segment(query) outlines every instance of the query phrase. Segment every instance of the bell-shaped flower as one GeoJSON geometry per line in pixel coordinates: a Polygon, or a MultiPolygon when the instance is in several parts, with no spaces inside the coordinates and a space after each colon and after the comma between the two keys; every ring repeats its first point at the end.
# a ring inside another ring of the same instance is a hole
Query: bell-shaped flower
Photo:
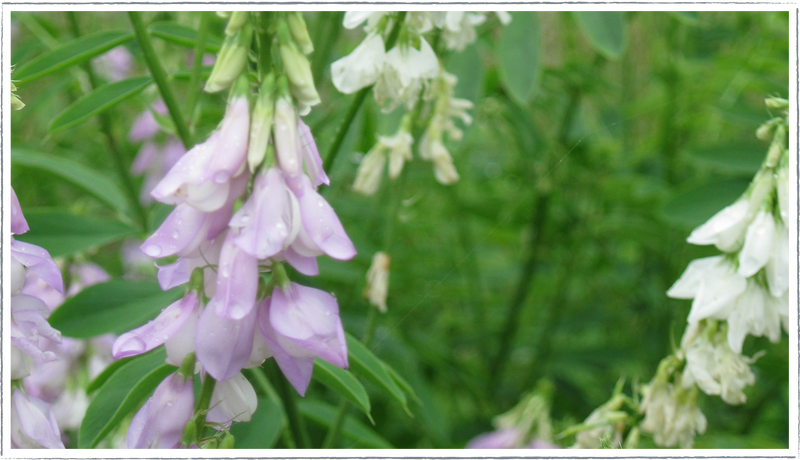
{"type": "Polygon", "coordinates": [[[512,449],[518,447],[519,442],[522,441],[523,435],[517,428],[506,428],[486,433],[484,433],[474,438],[468,442],[465,448],[470,449],[512,449]]]}
{"type": "Polygon", "coordinates": [[[209,406],[211,408],[207,416],[206,421],[219,423],[229,427],[231,422],[248,422],[257,408],[257,397],[254,389],[248,380],[239,372],[231,379],[225,381],[217,382],[213,391],[209,406]]]}
{"type": "Polygon", "coordinates": [[[689,315],[688,322],[694,323],[706,318],[711,318],[723,320],[727,319],[738,297],[744,292],[747,285],[746,279],[737,273],[732,265],[722,256],[716,256],[693,260],[682,275],[667,292],[668,297],[687,299],[694,298],[689,315]]]}
{"type": "Polygon", "coordinates": [[[766,265],[765,270],[770,292],[773,296],[778,297],[782,296],[789,289],[789,256],[790,252],[789,237],[789,232],[787,227],[783,223],[776,225],[775,236],[770,257],[766,265]]]}
{"type": "Polygon", "coordinates": [[[16,240],[12,237],[10,241],[11,257],[20,263],[35,274],[42,280],[62,294],[63,292],[63,282],[60,270],[46,250],[38,246],[16,240]]]}
{"type": "Polygon", "coordinates": [[[775,238],[775,221],[771,213],[761,209],[750,224],[747,229],[743,246],[739,254],[739,266],[738,273],[745,277],[751,277],[767,264],[772,254],[772,248],[775,238]]]}
{"type": "Polygon", "coordinates": [[[420,48],[417,49],[409,45],[400,45],[396,46],[386,53],[384,69],[376,83],[374,91],[376,100],[380,106],[384,106],[384,112],[388,112],[402,104],[410,111],[418,101],[422,91],[439,72],[439,62],[436,54],[424,38],[420,37],[420,48]]]}
{"type": "Polygon", "coordinates": [[[185,427],[192,417],[194,412],[194,394],[192,381],[186,379],[178,373],[173,373],[159,384],[154,393],[136,414],[133,418],[128,429],[127,438],[127,447],[131,449],[153,448],[166,449],[178,447],[185,427]]]}
{"type": "Polygon", "coordinates": [[[309,127],[298,116],[297,121],[297,132],[299,137],[298,141],[300,146],[306,171],[315,187],[317,187],[322,184],[330,185],[330,181],[323,168],[323,162],[321,158],[315,141],[309,127]]]}
{"type": "Polygon", "coordinates": [[[277,288],[273,291],[271,298],[265,300],[259,310],[258,320],[259,328],[283,373],[298,392],[304,396],[312,374],[314,356],[343,368],[348,368],[346,340],[340,319],[338,305],[334,297],[323,291],[292,283],[283,289],[277,288]]]}
{"type": "Polygon", "coordinates": [[[234,240],[237,246],[250,255],[259,259],[265,259],[273,256],[287,247],[294,240],[300,227],[300,212],[297,200],[288,188],[282,174],[278,168],[273,167],[257,174],[250,197],[233,217],[230,222],[230,227],[240,229],[234,240]]]}
{"type": "Polygon", "coordinates": [[[10,443],[12,448],[35,449],[45,448],[50,449],[64,449],[65,447],[61,439],[59,428],[50,406],[46,403],[34,397],[25,394],[23,390],[14,387],[12,396],[11,413],[10,443]]]}
{"type": "Polygon", "coordinates": [[[10,200],[11,204],[10,212],[11,220],[11,233],[17,235],[22,234],[28,231],[29,227],[25,218],[22,212],[21,207],[13,187],[10,187],[11,192],[11,196],[10,200]]]}
{"type": "Polygon", "coordinates": [[[247,98],[243,96],[232,98],[220,128],[206,142],[197,145],[187,152],[170,170],[155,188],[151,194],[156,200],[168,204],[188,203],[199,210],[209,212],[219,209],[227,202],[231,186],[230,180],[244,171],[249,131],[249,111],[247,98]]]}
{"type": "Polygon", "coordinates": [[[677,444],[682,448],[691,448],[696,433],[704,433],[707,426],[707,421],[697,405],[697,389],[685,390],[680,386],[675,386],[664,383],[654,383],[644,387],[640,411],[646,414],[640,426],[642,430],[653,434],[653,438],[656,444],[663,447],[671,447],[677,444]]]}
{"type": "Polygon", "coordinates": [[[229,231],[221,250],[218,268],[214,307],[216,314],[234,320],[240,320],[250,313],[255,305],[259,277],[258,260],[235,244],[235,235],[234,231],[229,231]]]}
{"type": "Polygon", "coordinates": [[[303,175],[296,180],[287,182],[298,201],[301,215],[302,225],[291,247],[301,256],[313,257],[325,254],[335,259],[342,260],[348,260],[355,256],[356,251],[351,241],[345,232],[334,210],[314,188],[307,176],[303,175]]]}
{"type": "Polygon", "coordinates": [[[383,70],[386,54],[383,40],[380,34],[375,33],[369,35],[348,55],[334,62],[331,66],[331,77],[334,85],[341,93],[350,94],[376,83],[383,70]]]}
{"type": "Polygon", "coordinates": [[[197,358],[208,373],[218,381],[223,381],[233,378],[248,362],[251,356],[253,348],[256,323],[256,308],[251,309],[247,315],[237,320],[217,315],[215,305],[217,298],[213,297],[201,315],[196,329],[195,344],[197,358]]]}
{"type": "Polygon", "coordinates": [[[428,128],[420,141],[420,157],[433,163],[435,176],[436,180],[442,184],[447,185],[454,183],[460,178],[453,164],[452,159],[443,142],[441,128],[437,125],[432,123],[428,128]]]}
{"type": "Polygon", "coordinates": [[[138,355],[151,350],[163,344],[180,330],[186,321],[200,309],[200,300],[196,292],[190,290],[183,298],[175,302],[162,311],[155,319],[138,328],[125,333],[118,337],[113,346],[112,351],[114,359],[120,359],[125,357],[138,355]]]}

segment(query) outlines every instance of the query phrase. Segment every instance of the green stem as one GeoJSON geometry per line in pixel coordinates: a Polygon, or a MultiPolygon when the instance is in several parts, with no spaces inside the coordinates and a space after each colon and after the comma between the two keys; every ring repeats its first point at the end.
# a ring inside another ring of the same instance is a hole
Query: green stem
{"type": "Polygon", "coordinates": [[[364,347],[369,347],[370,343],[373,341],[377,327],[378,311],[376,307],[370,306],[368,315],[367,324],[363,341],[364,347]]]}
{"type": "Polygon", "coordinates": [[[309,435],[306,429],[304,421],[297,408],[294,391],[289,382],[278,368],[273,359],[264,365],[270,365],[270,375],[271,379],[275,384],[276,390],[283,404],[289,423],[289,427],[295,440],[300,448],[308,449],[312,447],[309,435]]]}
{"type": "MultiPolygon", "coordinates": [[[[209,12],[200,12],[201,17],[194,50],[194,57],[187,101],[186,112],[193,129],[195,119],[194,115],[201,92],[200,81],[202,70],[202,63],[205,52],[205,45],[209,21],[209,12]]],[[[193,132],[192,128],[189,132],[193,132]]]]}
{"type": "MultiPolygon", "coordinates": [[[[372,86],[369,86],[360,90],[351,104],[341,124],[337,129],[335,137],[330,146],[324,159],[323,169],[329,173],[333,163],[356,115],[372,86]]],[[[386,50],[391,49],[397,40],[405,18],[406,12],[401,12],[386,42],[386,50]]]]}
{"type": "Polygon", "coordinates": [[[334,421],[327,433],[322,445],[322,449],[328,449],[333,448],[334,444],[338,439],[339,434],[343,425],[344,420],[348,410],[348,401],[343,397],[341,397],[340,401],[334,421]]]}
{"type": "MultiPolygon", "coordinates": [[[[258,367],[256,368],[246,369],[245,372],[253,377],[257,387],[267,396],[281,407],[281,414],[284,421],[284,426],[288,426],[288,422],[279,396],[274,388],[270,385],[263,368],[258,367]]],[[[283,429],[283,441],[287,448],[294,449],[298,446],[297,445],[294,437],[292,431],[288,429],[283,429]]]]}
{"type": "Polygon", "coordinates": [[[207,374],[201,388],[199,397],[196,404],[195,413],[199,413],[196,419],[196,432],[198,437],[202,437],[202,433],[206,419],[205,411],[208,409],[216,382],[211,376],[207,374]]]}
{"type": "Polygon", "coordinates": [[[149,70],[157,85],[161,96],[175,125],[177,133],[186,149],[190,149],[192,145],[189,130],[184,120],[179,107],[173,94],[169,86],[166,73],[162,67],[150,40],[139,12],[130,11],[128,14],[149,70]]]}
{"type": "MultiPolygon", "coordinates": [[[[99,116],[100,125],[113,159],[115,167],[125,190],[132,211],[135,212],[142,230],[147,230],[147,215],[139,200],[139,196],[129,171],[129,167],[126,163],[113,135],[112,122],[108,112],[104,111],[99,116]]],[[[91,63],[87,61],[82,66],[88,78],[91,90],[95,89],[99,86],[99,82],[92,68],[91,63]]],[[[67,12],[68,18],[73,35],[77,38],[81,36],[79,25],[76,16],[74,12],[67,12]]]]}

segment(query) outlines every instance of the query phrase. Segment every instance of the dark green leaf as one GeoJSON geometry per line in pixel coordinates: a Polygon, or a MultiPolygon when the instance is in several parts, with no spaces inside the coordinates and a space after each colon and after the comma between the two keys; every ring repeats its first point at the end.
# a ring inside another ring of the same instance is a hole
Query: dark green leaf
{"type": "Polygon", "coordinates": [[[161,310],[175,301],[182,295],[184,288],[180,287],[164,292],[156,282],[113,280],[108,282],[90,286],[66,301],[54,311],[49,320],[53,327],[61,331],[64,336],[78,338],[90,338],[112,332],[118,334],[135,328],[156,317],[161,310]]]}
{"type": "Polygon", "coordinates": [[[391,396],[403,406],[407,413],[412,414],[408,408],[406,395],[392,378],[385,370],[384,363],[380,360],[356,338],[347,333],[346,338],[349,360],[350,370],[354,373],[366,379],[391,396]]]}
{"type": "Polygon", "coordinates": [[[68,42],[49,52],[19,67],[14,73],[14,79],[23,84],[76,64],[84,62],[132,39],[135,34],[127,31],[115,31],[111,32],[102,32],[84,36],[68,42]]]}
{"type": "Polygon", "coordinates": [[[86,389],[86,394],[91,394],[102,386],[118,369],[132,360],[137,359],[137,357],[128,357],[120,359],[114,361],[110,364],[96,377],[90,382],[86,389]]]}
{"type": "Polygon", "coordinates": [[[739,174],[749,177],[753,177],[760,167],[765,156],[766,146],[762,144],[736,143],[732,143],[701,148],[697,148],[689,151],[689,155],[698,162],[716,171],[726,173],[739,174]]]}
{"type": "Polygon", "coordinates": [[[717,212],[731,204],[740,197],[749,184],[749,180],[737,179],[732,179],[710,183],[675,194],[665,205],[662,211],[662,215],[671,222],[688,227],[695,227],[706,221],[717,212]]]}
{"type": "Polygon", "coordinates": [[[358,380],[349,372],[320,359],[315,359],[313,374],[313,378],[349,400],[361,410],[372,420],[370,415],[371,409],[369,398],[364,388],[358,380]]]}
{"type": "Polygon", "coordinates": [[[89,405],[79,430],[78,448],[93,448],[118,425],[128,414],[137,409],[163,380],[170,374],[176,371],[176,367],[164,364],[165,352],[162,348],[156,351],[146,354],[128,362],[109,378],[107,382],[101,387],[92,401],[89,405]]]}
{"type": "Polygon", "coordinates": [[[581,29],[594,48],[606,57],[615,60],[621,57],[626,47],[627,39],[625,13],[620,11],[575,11],[574,14],[581,29]]]}
{"type": "Polygon", "coordinates": [[[66,156],[61,156],[25,149],[11,148],[11,160],[12,166],[24,166],[50,172],[83,189],[114,209],[123,213],[128,211],[128,202],[123,192],[118,185],[105,174],[100,173],[66,156]]]}
{"type": "Polygon", "coordinates": [[[392,378],[395,382],[403,391],[414,399],[417,403],[421,405],[422,403],[420,399],[416,394],[413,388],[404,378],[399,375],[399,373],[386,363],[382,363],[386,371],[392,378]]]}
{"type": "MultiPolygon", "coordinates": [[[[347,416],[344,421],[341,432],[344,437],[351,440],[364,447],[369,448],[385,448],[390,449],[394,447],[387,441],[376,433],[369,427],[351,416],[347,416]]],[[[337,409],[333,406],[318,400],[305,399],[297,402],[299,411],[304,417],[325,427],[330,427],[336,417],[337,409]]]]}
{"type": "Polygon", "coordinates": [[[285,417],[282,413],[282,407],[269,397],[259,397],[257,409],[249,422],[241,423],[234,423],[231,428],[231,432],[235,438],[235,448],[248,449],[268,449],[274,447],[281,435],[285,427],[285,417]]]}
{"type": "Polygon", "coordinates": [[[154,81],[151,77],[137,77],[103,85],[91,92],[84,95],[69,106],[52,120],[48,129],[52,135],[82,123],[142,91],[154,81]]]}
{"type": "MultiPolygon", "coordinates": [[[[197,31],[189,27],[170,21],[164,21],[155,23],[149,26],[148,30],[151,35],[163,39],[172,43],[192,48],[194,47],[197,35],[197,31]]],[[[207,35],[205,45],[206,51],[215,54],[220,50],[221,42],[218,38],[207,35]]]]}
{"type": "Polygon", "coordinates": [[[504,27],[498,45],[499,72],[503,84],[510,94],[518,103],[523,104],[528,100],[535,91],[539,80],[539,59],[541,46],[537,13],[533,12],[514,12],[511,23],[504,27]]]}
{"type": "Polygon", "coordinates": [[[58,257],[88,250],[112,242],[120,240],[125,237],[136,233],[135,229],[116,220],[101,219],[72,214],[61,210],[39,209],[33,209],[24,213],[31,230],[14,238],[40,246],[47,250],[52,257],[58,257]]]}
{"type": "Polygon", "coordinates": [[[699,14],[694,11],[669,11],[667,12],[681,22],[692,25],[700,24],[699,14]]]}

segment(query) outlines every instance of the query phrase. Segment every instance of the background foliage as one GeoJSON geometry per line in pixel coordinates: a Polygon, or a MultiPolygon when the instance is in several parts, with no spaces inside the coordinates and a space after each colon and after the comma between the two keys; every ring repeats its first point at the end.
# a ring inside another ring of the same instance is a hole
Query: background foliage
{"type": "MultiPolygon", "coordinates": [[[[375,427],[360,410],[351,409],[340,447],[460,448],[473,436],[491,429],[490,418],[509,409],[542,378],[553,382],[552,416],[557,431],[584,418],[609,397],[617,379],[646,382],[683,331],[690,302],[667,299],[665,292],[692,259],[715,252],[684,243],[689,231],[739,196],[758,167],[768,146],[755,140],[754,130],[770,116],[761,102],[767,95],[788,95],[788,14],[784,12],[616,13],[520,12],[508,27],[482,27],[478,42],[445,58],[445,67],[459,78],[456,95],[475,101],[474,122],[461,142],[448,145],[462,180],[449,188],[435,182],[430,164],[415,158],[396,183],[386,182],[374,197],[363,197],[350,189],[360,155],[374,144],[376,134],[393,134],[402,113],[383,114],[368,96],[330,173],[332,186],[323,192],[336,210],[360,254],[347,263],[320,259],[320,276],[298,280],[337,294],[345,330],[362,338],[369,306],[362,297],[365,273],[375,251],[387,249],[392,258],[388,314],[381,315],[372,351],[408,382],[419,399],[407,398],[411,418],[398,401],[364,378],[375,427]]],[[[153,282],[154,271],[131,274],[120,261],[123,240],[143,237],[157,227],[170,208],[158,204],[147,209],[143,220],[127,201],[118,168],[128,168],[140,145],[126,141],[133,118],[157,95],[135,41],[118,36],[138,60],[133,77],[82,106],[76,102],[93,87],[84,66],[71,66],[17,87],[26,109],[12,113],[12,181],[32,230],[25,237],[70,262],[90,259],[117,277],[153,282]],[[104,132],[110,133],[122,163],[116,164],[104,132]]],[[[744,348],[768,350],[753,367],[758,379],[743,406],[728,406],[716,397],[701,396],[701,408],[709,420],[707,434],[698,437],[695,447],[788,447],[788,341],[773,344],[749,338],[744,348]]],[[[341,28],[342,13],[305,13],[316,51],[310,56],[322,102],[306,119],[324,153],[352,98],[337,93],[330,81],[330,63],[354,49],[364,34],[341,28]]],[[[79,35],[132,30],[123,12],[17,13],[12,13],[12,63],[18,68],[79,35]]],[[[180,103],[186,98],[193,36],[174,24],[196,29],[199,18],[194,12],[144,14],[180,103]]],[[[339,399],[316,370],[309,396],[299,403],[315,445],[320,445],[339,399]]],[[[247,435],[257,423],[236,427],[237,447],[284,446],[270,412],[282,410],[273,395],[259,386],[262,397],[255,421],[271,424],[273,435],[247,435]]],[[[128,286],[130,300],[116,311],[154,314],[179,294],[153,292],[151,283],[128,286]]],[[[214,129],[224,110],[224,95],[201,95],[198,138],[214,129]]],[[[97,318],[62,329],[65,335],[94,336],[97,318]]],[[[207,48],[215,53],[223,35],[224,21],[215,17],[207,48]]],[[[131,324],[110,324],[119,333],[131,324]]]]}

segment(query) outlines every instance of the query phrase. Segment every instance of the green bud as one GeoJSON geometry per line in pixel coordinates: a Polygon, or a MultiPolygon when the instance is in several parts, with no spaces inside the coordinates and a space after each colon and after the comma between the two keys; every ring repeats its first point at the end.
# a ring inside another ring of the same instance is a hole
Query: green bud
{"type": "Polygon", "coordinates": [[[222,440],[219,445],[220,450],[221,449],[233,449],[235,445],[235,439],[233,435],[229,432],[223,436],[222,440]]]}
{"type": "Polygon", "coordinates": [[[192,291],[198,292],[198,294],[202,294],[204,291],[204,269],[199,267],[193,270],[190,276],[190,280],[189,282],[188,289],[192,291]]]}
{"type": "Polygon", "coordinates": [[[640,437],[640,431],[638,427],[633,427],[629,433],[624,443],[623,448],[628,449],[637,449],[640,437]]]}
{"type": "Polygon", "coordinates": [[[313,44],[310,38],[307,27],[301,12],[297,11],[293,12],[289,12],[287,16],[287,22],[290,33],[295,42],[300,48],[304,54],[310,54],[314,49],[313,44]]]}
{"type": "Polygon", "coordinates": [[[247,156],[248,164],[251,172],[254,172],[263,161],[269,142],[274,113],[274,96],[276,84],[274,74],[270,73],[266,77],[262,83],[256,102],[251,121],[250,135],[247,156]]]}
{"type": "Polygon", "coordinates": [[[196,423],[193,417],[187,424],[183,432],[180,443],[182,447],[186,448],[196,442],[196,423]]]}
{"type": "Polygon", "coordinates": [[[218,447],[218,442],[216,439],[212,439],[200,446],[203,449],[217,449],[218,447]]]}
{"type": "Polygon", "coordinates": [[[788,100],[786,99],[774,97],[770,97],[765,99],[765,104],[768,108],[773,109],[785,110],[788,109],[788,100]]]}
{"type": "Polygon", "coordinates": [[[309,61],[291,41],[287,42],[282,41],[279,47],[281,56],[284,66],[285,73],[289,80],[292,94],[298,101],[301,105],[309,107],[317,104],[321,101],[317,92],[314,82],[309,61]]]}
{"type": "Polygon", "coordinates": [[[11,96],[11,106],[12,110],[19,110],[26,106],[25,105],[16,95],[12,93],[11,96]]]}
{"type": "Polygon", "coordinates": [[[786,125],[780,124],[776,129],[772,142],[768,151],[767,157],[765,161],[765,165],[770,168],[775,167],[780,159],[785,149],[785,140],[788,132],[786,125]]]}
{"type": "Polygon", "coordinates": [[[250,45],[252,40],[253,30],[252,25],[248,24],[235,35],[231,37],[226,37],[205,87],[205,91],[211,93],[218,92],[228,87],[242,72],[246,67],[250,45]]]}
{"type": "Polygon", "coordinates": [[[242,29],[244,25],[248,22],[249,18],[249,12],[245,11],[237,11],[232,13],[229,20],[225,30],[225,36],[232,36],[242,29]]]}
{"type": "Polygon", "coordinates": [[[187,381],[193,379],[194,375],[195,363],[196,360],[194,351],[186,355],[178,371],[180,375],[184,377],[187,381]]]}

